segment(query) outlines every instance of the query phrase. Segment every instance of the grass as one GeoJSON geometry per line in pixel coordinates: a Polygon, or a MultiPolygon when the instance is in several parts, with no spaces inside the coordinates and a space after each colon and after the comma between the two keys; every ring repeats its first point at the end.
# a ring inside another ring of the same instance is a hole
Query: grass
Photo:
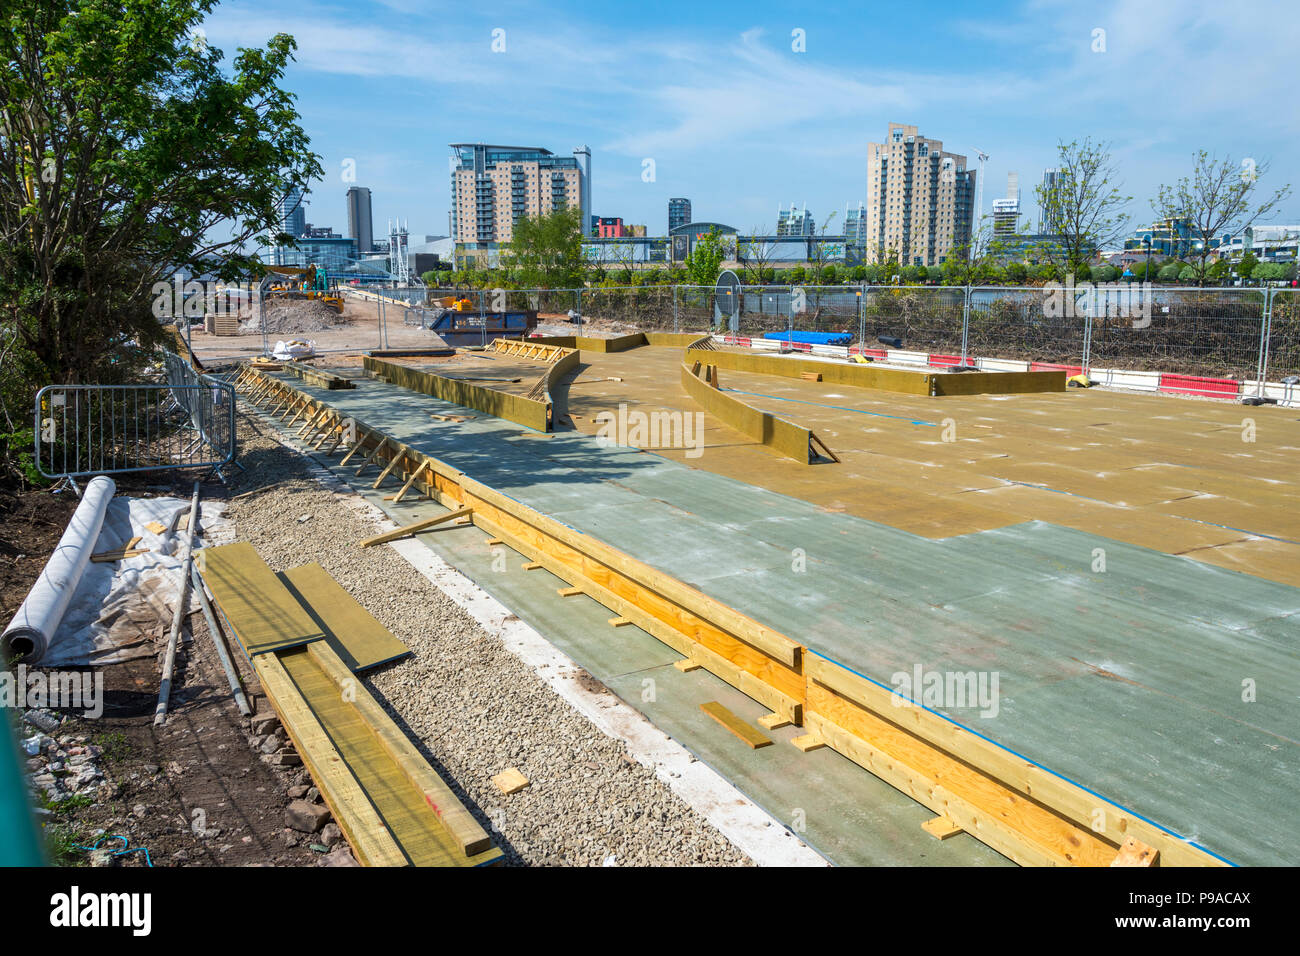
{"type": "Polygon", "coordinates": [[[134,754],[134,748],[123,732],[107,732],[98,734],[91,738],[91,742],[102,749],[105,760],[109,762],[119,762],[134,754]]]}

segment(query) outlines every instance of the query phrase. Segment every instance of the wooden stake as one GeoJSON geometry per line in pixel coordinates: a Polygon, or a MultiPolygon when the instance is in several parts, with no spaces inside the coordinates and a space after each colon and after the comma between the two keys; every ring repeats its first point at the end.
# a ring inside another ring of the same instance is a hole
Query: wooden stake
{"type": "Polygon", "coordinates": [[[456,518],[471,513],[472,508],[463,508],[435,518],[423,520],[364,540],[360,542],[360,547],[366,548],[396,540],[456,518]]]}

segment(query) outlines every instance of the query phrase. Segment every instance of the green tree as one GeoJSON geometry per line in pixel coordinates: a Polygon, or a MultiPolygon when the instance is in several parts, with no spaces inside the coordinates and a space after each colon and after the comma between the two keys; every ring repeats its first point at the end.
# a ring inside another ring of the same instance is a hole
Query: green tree
{"type": "Polygon", "coordinates": [[[1107,144],[1085,140],[1058,144],[1058,176],[1051,185],[1041,184],[1036,187],[1037,200],[1057,242],[1044,245],[1043,252],[1059,265],[1077,274],[1099,249],[1110,245],[1122,235],[1127,218],[1122,212],[1132,197],[1123,195],[1113,184],[1117,179],[1117,168],[1112,164],[1107,144]]]}
{"type": "Polygon", "coordinates": [[[504,251],[503,258],[525,287],[554,289],[579,287],[584,283],[588,265],[582,250],[581,209],[570,208],[534,217],[524,216],[514,223],[512,240],[504,251]]]}
{"type": "Polygon", "coordinates": [[[1237,275],[1244,279],[1250,279],[1254,271],[1260,264],[1258,259],[1253,253],[1248,251],[1242,257],[1236,264],[1235,269],[1237,275]]]}
{"type": "Polygon", "coordinates": [[[688,284],[700,286],[713,286],[717,281],[726,254],[717,230],[710,230],[697,238],[685,261],[685,268],[688,279],[688,284]]]}
{"type": "Polygon", "coordinates": [[[1162,263],[1156,271],[1156,279],[1162,282],[1173,282],[1178,281],[1181,273],[1186,265],[1177,259],[1166,263],[1162,263]]]}
{"type": "Polygon", "coordinates": [[[1161,186],[1151,208],[1159,218],[1181,220],[1187,224],[1192,239],[1191,262],[1200,283],[1208,276],[1209,259],[1214,253],[1213,242],[1225,234],[1237,234],[1272,212],[1290,193],[1290,186],[1285,184],[1268,197],[1256,201],[1255,192],[1259,178],[1267,172],[1270,164],[1247,159],[1238,165],[1227,156],[1221,161],[1203,149],[1197,153],[1192,175],[1179,180],[1171,186],[1161,186]]]}
{"type": "Polygon", "coordinates": [[[278,86],[296,48],[292,37],[278,33],[264,48],[240,48],[226,69],[221,51],[206,44],[197,28],[216,0],[8,0],[0,14],[0,44],[6,65],[0,72],[0,317],[33,382],[110,381],[130,372],[131,356],[121,345],[132,338],[147,346],[160,341],[161,293],[172,275],[212,273],[231,280],[255,270],[279,220],[275,206],[290,189],[303,189],[323,171],[299,122],[292,95],[278,86]]]}

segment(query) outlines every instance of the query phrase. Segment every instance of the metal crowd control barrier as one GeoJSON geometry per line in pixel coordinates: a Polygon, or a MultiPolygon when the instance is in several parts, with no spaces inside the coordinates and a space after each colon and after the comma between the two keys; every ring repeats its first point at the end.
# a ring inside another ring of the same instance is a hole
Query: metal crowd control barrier
{"type": "Polygon", "coordinates": [[[175,353],[164,353],[165,384],[57,385],[42,387],[35,399],[35,464],[44,477],[69,479],[87,476],[179,468],[213,468],[218,474],[236,459],[235,394],[233,386],[195,370],[175,353]]]}

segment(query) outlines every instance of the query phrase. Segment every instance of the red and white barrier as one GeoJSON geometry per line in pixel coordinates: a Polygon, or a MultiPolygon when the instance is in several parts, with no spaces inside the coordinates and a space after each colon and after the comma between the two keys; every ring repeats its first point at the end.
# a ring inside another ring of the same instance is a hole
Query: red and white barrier
{"type": "MultiPolygon", "coordinates": [[[[1258,394],[1258,382],[1249,379],[1243,380],[1168,372],[1092,367],[1087,374],[1095,385],[1166,394],[1237,400],[1258,394]]],[[[812,345],[729,334],[712,336],[717,343],[765,351],[790,351],[847,360],[855,354],[890,363],[939,368],[953,367],[961,364],[960,356],[856,345],[848,346],[812,345]]],[[[977,358],[968,361],[982,371],[1026,371],[1061,370],[1071,377],[1082,373],[1082,366],[1022,360],[977,358]]],[[[1300,386],[1266,381],[1263,391],[1264,396],[1289,407],[1300,407],[1300,386]]]]}

